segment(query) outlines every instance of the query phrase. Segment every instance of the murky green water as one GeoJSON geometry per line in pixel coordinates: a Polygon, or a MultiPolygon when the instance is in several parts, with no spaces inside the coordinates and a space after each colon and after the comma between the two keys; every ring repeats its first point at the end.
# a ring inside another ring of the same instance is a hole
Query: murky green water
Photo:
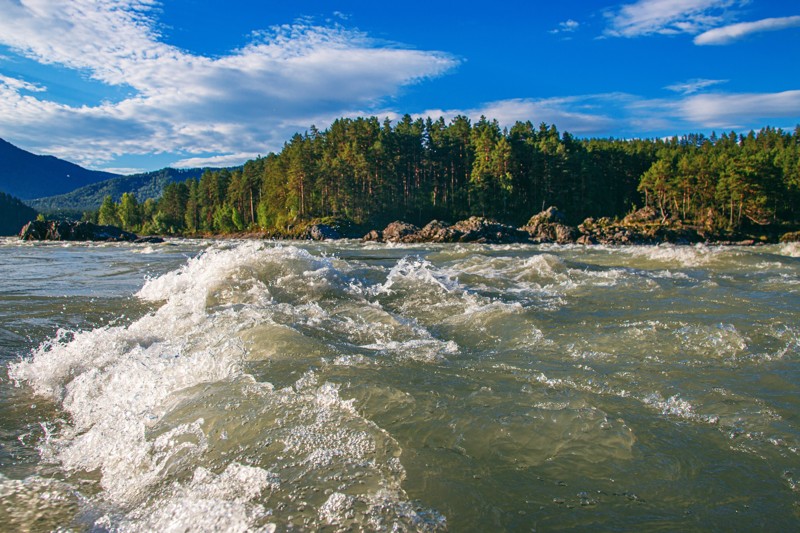
{"type": "Polygon", "coordinates": [[[690,247],[394,246],[355,243],[309,244],[180,241],[159,245],[33,245],[0,241],[0,357],[7,368],[0,378],[0,522],[15,530],[137,531],[438,530],[465,531],[532,530],[798,530],[800,522],[800,246],[737,248],[690,247]]]}

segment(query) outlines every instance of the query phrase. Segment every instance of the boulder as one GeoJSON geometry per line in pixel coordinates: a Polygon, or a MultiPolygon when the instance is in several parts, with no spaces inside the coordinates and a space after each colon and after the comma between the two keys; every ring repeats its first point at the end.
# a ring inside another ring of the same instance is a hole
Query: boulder
{"type": "Polygon", "coordinates": [[[543,224],[559,224],[566,225],[567,221],[566,216],[554,206],[551,206],[530,218],[526,226],[537,226],[543,224]]]}
{"type": "Polygon", "coordinates": [[[575,242],[578,234],[576,229],[566,224],[566,218],[564,214],[555,207],[552,206],[534,216],[520,229],[526,232],[530,237],[531,241],[538,243],[553,243],[566,244],[575,242]]]}
{"type": "Polygon", "coordinates": [[[307,227],[305,234],[305,238],[317,241],[337,239],[342,238],[340,233],[334,228],[326,224],[315,224],[307,227]]]}
{"type": "Polygon", "coordinates": [[[366,234],[361,240],[368,241],[378,242],[383,240],[383,236],[381,231],[376,230],[372,230],[366,234]]]}
{"type": "Polygon", "coordinates": [[[382,233],[383,240],[387,242],[414,242],[414,235],[419,231],[418,227],[412,224],[400,221],[394,221],[385,228],[382,233]]]}
{"type": "Polygon", "coordinates": [[[136,235],[113,226],[102,226],[88,222],[46,221],[37,220],[29,223],[22,229],[19,236],[21,240],[54,241],[96,241],[119,242],[133,242],[137,239],[136,235]]]}
{"type": "Polygon", "coordinates": [[[510,226],[482,217],[473,216],[466,220],[460,221],[453,225],[451,229],[462,234],[458,238],[458,242],[501,243],[510,243],[529,242],[529,236],[526,232],[510,226]]]}
{"type": "Polygon", "coordinates": [[[656,224],[661,222],[661,218],[655,208],[647,206],[627,215],[623,220],[623,225],[644,224],[656,224]]]}
{"type": "Polygon", "coordinates": [[[458,242],[463,235],[463,233],[455,228],[451,225],[445,222],[433,220],[420,230],[416,235],[420,242],[446,243],[453,242],[458,242]]]}

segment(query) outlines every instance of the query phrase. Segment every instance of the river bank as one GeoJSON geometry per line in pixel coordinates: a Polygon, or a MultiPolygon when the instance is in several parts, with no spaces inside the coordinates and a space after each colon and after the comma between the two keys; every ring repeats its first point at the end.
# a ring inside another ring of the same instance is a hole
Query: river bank
{"type": "MultiPolygon", "coordinates": [[[[483,217],[475,216],[452,224],[441,220],[433,220],[422,227],[400,220],[393,221],[382,229],[364,229],[345,220],[307,221],[282,229],[219,234],[181,235],[185,237],[270,239],[279,240],[310,240],[319,241],[345,239],[360,239],[364,241],[396,243],[571,244],[590,245],[651,245],[666,244],[689,245],[701,243],[716,245],[752,245],[800,241],[800,232],[784,226],[764,226],[737,231],[724,231],[683,224],[679,219],[660,217],[654,208],[644,208],[630,214],[621,220],[606,217],[586,219],[577,226],[569,225],[564,214],[555,207],[550,207],[530,218],[524,226],[516,227],[483,217]]],[[[141,237],[112,226],[100,226],[86,222],[32,221],[20,231],[20,238],[24,240],[36,240],[157,242],[162,236],[141,237]]]]}

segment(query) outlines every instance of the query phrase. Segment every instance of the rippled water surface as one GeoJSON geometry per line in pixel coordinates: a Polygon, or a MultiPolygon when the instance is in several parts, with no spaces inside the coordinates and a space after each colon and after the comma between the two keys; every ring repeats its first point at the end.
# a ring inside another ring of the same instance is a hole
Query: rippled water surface
{"type": "Polygon", "coordinates": [[[156,245],[32,245],[4,239],[0,243],[0,501],[0,525],[18,531],[202,531],[381,530],[418,531],[581,530],[799,530],[800,519],[800,246],[743,247],[390,246],[345,242],[327,244],[179,241],[156,245]]]}

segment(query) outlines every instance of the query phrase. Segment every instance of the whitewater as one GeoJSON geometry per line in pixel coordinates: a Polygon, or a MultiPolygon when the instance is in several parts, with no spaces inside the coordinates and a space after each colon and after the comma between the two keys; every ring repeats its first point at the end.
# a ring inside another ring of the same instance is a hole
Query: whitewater
{"type": "Polygon", "coordinates": [[[318,243],[255,241],[174,240],[152,245],[29,243],[0,239],[0,529],[12,531],[317,531],[800,530],[800,247],[797,243],[752,247],[718,246],[398,245],[345,241],[318,243]]]}

